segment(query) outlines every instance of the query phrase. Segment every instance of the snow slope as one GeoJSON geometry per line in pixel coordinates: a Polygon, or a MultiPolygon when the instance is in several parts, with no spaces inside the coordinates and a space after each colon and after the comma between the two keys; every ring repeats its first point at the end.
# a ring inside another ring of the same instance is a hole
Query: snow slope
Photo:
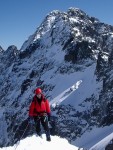
{"type": "Polygon", "coordinates": [[[73,73],[69,75],[65,75],[56,76],[56,79],[55,78],[53,82],[51,78],[51,84],[52,82],[54,84],[55,80],[56,80],[56,84],[57,83],[54,89],[53,90],[53,96],[54,94],[54,93],[58,95],[50,102],[52,106],[54,106],[58,104],[70,104],[76,108],[76,110],[82,111],[83,111],[83,107],[82,110],[80,109],[82,108],[78,105],[82,103],[84,99],[89,98],[90,98],[92,94],[96,94],[94,95],[98,98],[100,90],[102,86],[102,82],[97,82],[96,80],[96,76],[94,75],[95,69],[95,64],[92,64],[92,65],[88,67],[82,71],[73,73]]]}
{"type": "Polygon", "coordinates": [[[66,150],[78,150],[78,148],[68,143],[69,142],[65,139],[62,139],[56,136],[52,136],[52,140],[53,141],[49,142],[45,140],[46,138],[44,134],[43,133],[42,138],[40,138],[35,135],[34,135],[31,137],[27,137],[27,138],[22,140],[18,143],[11,147],[0,148],[0,150],[38,150],[36,149],[45,150],[52,150],[57,147],[57,149],[66,150]]]}
{"type": "Polygon", "coordinates": [[[91,150],[104,150],[105,147],[110,141],[113,137],[113,132],[112,134],[113,130],[113,125],[110,126],[108,127],[109,126],[102,128],[96,128],[96,127],[92,130],[91,131],[87,131],[83,134],[81,138],[76,138],[78,139],[74,142],[71,143],[77,146],[83,147],[91,150]],[[104,138],[105,137],[107,138],[104,138]],[[95,146],[92,146],[93,145],[95,146]],[[94,148],[96,149],[93,149],[94,148]]]}
{"type": "Polygon", "coordinates": [[[88,150],[105,150],[105,148],[110,142],[113,138],[113,131],[111,134],[107,136],[96,144],[92,147],[88,150]]]}

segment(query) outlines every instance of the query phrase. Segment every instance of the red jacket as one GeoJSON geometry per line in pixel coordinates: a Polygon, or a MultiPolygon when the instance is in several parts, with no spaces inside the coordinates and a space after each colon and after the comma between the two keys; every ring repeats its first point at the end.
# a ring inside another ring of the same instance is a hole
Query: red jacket
{"type": "Polygon", "coordinates": [[[29,116],[39,116],[44,115],[44,113],[50,114],[51,112],[49,102],[46,98],[45,100],[45,98],[42,94],[42,99],[40,104],[38,103],[36,95],[35,95],[33,99],[29,108],[29,116]]]}

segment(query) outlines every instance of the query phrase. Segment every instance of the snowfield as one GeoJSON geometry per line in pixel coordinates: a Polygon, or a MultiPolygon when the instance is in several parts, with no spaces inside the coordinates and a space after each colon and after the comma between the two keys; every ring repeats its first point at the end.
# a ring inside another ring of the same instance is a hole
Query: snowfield
{"type": "Polygon", "coordinates": [[[35,135],[34,135],[31,137],[27,137],[27,138],[22,140],[16,144],[12,147],[10,147],[0,148],[0,150],[38,150],[36,149],[45,150],[52,150],[56,148],[58,149],[65,150],[78,150],[78,148],[68,143],[69,142],[65,139],[60,138],[56,136],[52,136],[51,139],[52,137],[52,141],[50,142],[46,141],[45,133],[44,135],[43,133],[42,138],[38,137],[35,135]]]}

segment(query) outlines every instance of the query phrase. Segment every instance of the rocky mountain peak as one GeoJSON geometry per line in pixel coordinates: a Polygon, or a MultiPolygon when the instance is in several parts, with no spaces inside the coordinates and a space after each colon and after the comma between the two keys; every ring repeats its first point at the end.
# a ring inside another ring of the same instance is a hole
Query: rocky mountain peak
{"type": "Polygon", "coordinates": [[[86,13],[80,9],[78,8],[76,8],[70,7],[67,12],[68,15],[75,17],[79,17],[84,15],[85,17],[86,15],[86,13]]]}
{"type": "MultiPolygon", "coordinates": [[[[14,45],[10,45],[12,46],[9,46],[5,52],[6,55],[11,55],[16,57],[18,54],[18,50],[16,46],[14,45]]],[[[10,59],[10,56],[9,57],[10,59]]]]}
{"type": "Polygon", "coordinates": [[[4,51],[2,47],[0,45],[0,53],[2,53],[4,51]]]}

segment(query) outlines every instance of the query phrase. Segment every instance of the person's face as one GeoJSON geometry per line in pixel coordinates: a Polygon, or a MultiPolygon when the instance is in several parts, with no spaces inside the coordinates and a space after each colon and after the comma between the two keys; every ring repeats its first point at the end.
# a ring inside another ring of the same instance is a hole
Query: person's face
{"type": "Polygon", "coordinates": [[[40,99],[41,98],[41,94],[37,94],[36,96],[40,99]]]}

